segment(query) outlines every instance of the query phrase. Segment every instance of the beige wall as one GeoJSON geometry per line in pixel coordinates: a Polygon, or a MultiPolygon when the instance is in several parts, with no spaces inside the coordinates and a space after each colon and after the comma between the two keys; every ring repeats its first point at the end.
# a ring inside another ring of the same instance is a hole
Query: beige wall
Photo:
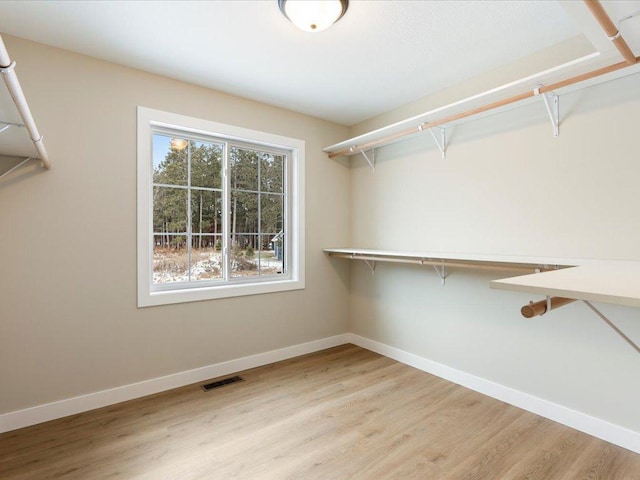
{"type": "MultiPolygon", "coordinates": [[[[560,97],[561,134],[554,139],[542,102],[458,126],[449,131],[450,145],[444,162],[429,136],[378,149],[374,174],[361,158],[353,157],[351,172],[352,246],[384,249],[640,260],[640,205],[638,183],[640,168],[637,141],[640,122],[640,82],[637,75],[560,97]]],[[[539,297],[488,289],[489,280],[510,275],[452,271],[443,288],[432,269],[379,263],[374,277],[365,265],[353,263],[351,278],[351,332],[640,432],[640,381],[640,357],[582,304],[574,304],[535,320],[524,320],[519,313],[520,306],[539,297]]],[[[640,323],[637,309],[601,305],[602,310],[640,344],[640,323]]],[[[376,125],[380,119],[373,119],[365,124],[376,125]]],[[[383,118],[395,118],[393,111],[383,118]]]]}
{"type": "Polygon", "coordinates": [[[0,383],[0,414],[12,411],[347,332],[348,296],[348,267],[329,264],[321,250],[323,246],[348,243],[349,172],[321,152],[321,148],[346,138],[347,128],[306,116],[11,37],[3,36],[17,67],[18,74],[54,165],[52,170],[19,176],[0,183],[0,383]],[[302,139],[306,142],[306,290],[141,309],[136,309],[136,105],[144,106],[302,139]]]}
{"type": "MultiPolygon", "coordinates": [[[[488,281],[499,276],[453,270],[444,288],[430,269],[380,264],[374,277],[361,265],[339,260],[326,261],[322,247],[342,246],[640,260],[640,205],[637,192],[640,165],[634,152],[640,116],[640,85],[637,76],[561,97],[561,137],[553,138],[541,103],[460,126],[451,131],[448,158],[444,163],[428,137],[379,149],[375,174],[358,158],[349,167],[327,159],[320,149],[349,137],[348,129],[327,122],[7,36],[4,37],[55,166],[50,172],[37,171],[0,183],[0,386],[0,414],[11,411],[350,331],[444,364],[615,423],[640,432],[638,356],[579,303],[534,321],[524,321],[517,312],[530,296],[488,289],[488,281]],[[304,291],[140,309],[136,309],[135,126],[137,104],[306,140],[307,150],[307,277],[304,291]]],[[[434,96],[353,127],[353,134],[445,102],[434,96]]],[[[640,343],[638,310],[600,305],[624,330],[640,343]]],[[[479,90],[468,85],[444,95],[452,100],[479,90]]]]}

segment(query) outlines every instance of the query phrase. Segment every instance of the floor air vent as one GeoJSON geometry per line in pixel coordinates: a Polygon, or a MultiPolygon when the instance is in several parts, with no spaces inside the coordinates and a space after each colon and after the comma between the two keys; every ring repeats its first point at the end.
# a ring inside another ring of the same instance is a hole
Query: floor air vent
{"type": "Polygon", "coordinates": [[[228,385],[234,383],[244,381],[243,377],[235,376],[200,386],[205,392],[228,385]]]}

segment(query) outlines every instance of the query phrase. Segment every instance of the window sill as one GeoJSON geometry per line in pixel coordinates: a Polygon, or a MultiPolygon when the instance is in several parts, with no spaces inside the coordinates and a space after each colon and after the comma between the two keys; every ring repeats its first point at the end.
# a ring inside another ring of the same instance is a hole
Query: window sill
{"type": "Polygon", "coordinates": [[[247,284],[230,284],[208,287],[163,291],[151,292],[139,290],[138,299],[138,308],[144,307],[193,302],[262,294],[304,289],[305,287],[304,280],[286,279],[288,280],[278,280],[247,284]]]}

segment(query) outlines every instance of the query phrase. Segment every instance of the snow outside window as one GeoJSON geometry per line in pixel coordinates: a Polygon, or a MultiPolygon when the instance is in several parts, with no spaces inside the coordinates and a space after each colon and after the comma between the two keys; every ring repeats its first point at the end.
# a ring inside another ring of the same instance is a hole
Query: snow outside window
{"type": "Polygon", "coordinates": [[[138,306],[166,304],[304,288],[303,221],[304,141],[298,140],[159,111],[138,106],[138,306]]]}

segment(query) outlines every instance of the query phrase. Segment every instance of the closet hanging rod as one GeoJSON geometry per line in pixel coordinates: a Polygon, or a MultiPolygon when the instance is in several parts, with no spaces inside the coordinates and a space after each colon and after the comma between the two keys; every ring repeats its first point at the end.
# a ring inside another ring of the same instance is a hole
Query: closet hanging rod
{"type": "MultiPolygon", "coordinates": [[[[393,142],[402,138],[436,126],[439,126],[482,113],[524,100],[534,97],[536,93],[532,90],[511,97],[456,114],[431,122],[425,122],[415,127],[368,142],[328,154],[328,158],[334,158],[352,153],[352,149],[358,150],[367,150],[378,147],[393,142]]],[[[604,67],[548,85],[539,88],[539,93],[545,93],[578,83],[632,66],[625,61],[604,67]]],[[[636,62],[640,61],[640,57],[636,57],[636,62]]]]}
{"type": "Polygon", "coordinates": [[[0,71],[4,79],[5,83],[33,143],[44,168],[50,169],[51,167],[47,152],[44,146],[42,137],[38,130],[23,92],[15,72],[15,62],[11,60],[2,38],[0,35],[0,71]]]}
{"type": "MultiPolygon", "coordinates": [[[[495,98],[500,93],[506,91],[512,91],[518,86],[525,85],[540,84],[542,79],[546,78],[550,75],[554,75],[558,72],[574,69],[579,65],[601,57],[600,52],[594,52],[569,61],[501,85],[490,89],[435,108],[396,122],[362,134],[355,137],[324,148],[323,151],[329,154],[345,148],[356,148],[353,146],[370,141],[366,138],[377,138],[383,135],[385,131],[399,131],[404,128],[408,128],[415,125],[424,124],[426,118],[437,117],[445,112],[457,107],[474,102],[478,102],[486,97],[495,98]]],[[[423,127],[422,131],[426,131],[423,127]]]]}
{"type": "Polygon", "coordinates": [[[559,297],[551,297],[549,301],[545,300],[530,303],[521,308],[521,314],[526,318],[532,318],[539,315],[543,315],[549,311],[577,301],[574,299],[559,297]]]}
{"type": "MultiPolygon", "coordinates": [[[[545,300],[531,303],[522,307],[521,314],[526,318],[532,318],[539,315],[543,315],[549,311],[566,305],[578,301],[577,299],[561,297],[549,297],[545,300]]],[[[590,302],[586,300],[580,300],[586,305],[609,327],[632,347],[636,352],[640,353],[640,346],[629,337],[598,309],[590,302]]]]}
{"type": "MultiPolygon", "coordinates": [[[[537,93],[533,90],[532,90],[497,101],[431,122],[424,122],[417,126],[361,144],[348,147],[338,151],[329,153],[327,157],[332,158],[352,154],[354,150],[366,150],[379,147],[398,140],[404,137],[415,134],[433,127],[439,126],[525,100],[534,97],[537,93]]],[[[635,57],[615,26],[614,38],[608,33],[610,29],[604,27],[603,22],[608,21],[612,25],[614,24],[597,0],[584,0],[586,4],[600,23],[608,36],[625,59],[624,61],[597,69],[559,81],[549,85],[539,87],[538,93],[545,93],[579,83],[635,65],[640,61],[640,57],[635,57]]]]}
{"type": "Polygon", "coordinates": [[[634,55],[627,43],[621,36],[618,28],[605,11],[599,0],[584,0],[584,2],[605,32],[608,37],[629,65],[635,64],[638,60],[634,55]]]}

